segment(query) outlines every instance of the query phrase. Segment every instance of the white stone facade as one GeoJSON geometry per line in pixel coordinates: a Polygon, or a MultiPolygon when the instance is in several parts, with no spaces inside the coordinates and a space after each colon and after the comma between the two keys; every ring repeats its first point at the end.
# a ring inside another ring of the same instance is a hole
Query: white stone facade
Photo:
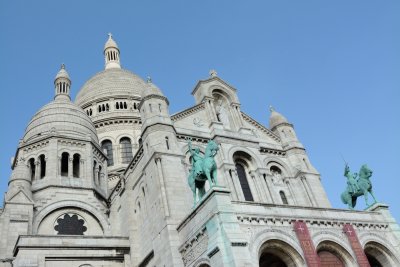
{"type": "Polygon", "coordinates": [[[71,81],[63,65],[55,80],[55,99],[43,108],[32,118],[18,147],[3,208],[0,213],[0,266],[188,266],[193,267],[220,266],[306,266],[313,252],[321,267],[337,260],[337,266],[364,266],[360,259],[361,254],[368,257],[373,266],[400,266],[400,229],[385,204],[376,203],[366,211],[354,211],[332,208],[321,183],[320,175],[311,163],[293,128],[286,118],[272,109],[269,128],[262,125],[243,112],[235,89],[212,72],[209,79],[199,81],[192,93],[196,101],[192,107],[173,115],[169,114],[169,101],[155,85],[121,68],[119,48],[110,35],[104,49],[105,70],[92,77],[80,90],[74,103],[69,99],[71,81]],[[218,185],[208,189],[207,194],[194,205],[187,179],[191,166],[188,139],[203,152],[209,139],[217,142],[219,149],[216,157],[218,185]],[[305,250],[304,243],[294,226],[296,222],[303,222],[309,234],[311,250],[305,250]],[[347,235],[356,234],[362,251],[356,250],[347,235]],[[344,233],[345,225],[351,225],[356,233],[344,233]]]}

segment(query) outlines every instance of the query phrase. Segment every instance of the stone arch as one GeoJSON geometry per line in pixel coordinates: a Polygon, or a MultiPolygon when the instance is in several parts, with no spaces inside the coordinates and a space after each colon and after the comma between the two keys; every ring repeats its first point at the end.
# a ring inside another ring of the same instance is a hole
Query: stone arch
{"type": "Polygon", "coordinates": [[[213,96],[213,94],[222,92],[221,93],[225,94],[231,104],[233,101],[234,103],[238,103],[239,102],[235,92],[231,89],[226,87],[221,84],[214,84],[209,87],[207,91],[209,96],[213,96]]]}
{"type": "Polygon", "coordinates": [[[277,239],[270,239],[262,244],[258,253],[258,266],[263,267],[269,266],[268,261],[274,261],[283,264],[279,266],[293,267],[300,266],[303,261],[301,255],[292,247],[287,243],[281,240],[277,239]]]}
{"type": "Polygon", "coordinates": [[[331,239],[324,236],[324,238],[319,241],[316,246],[316,250],[319,256],[321,256],[321,252],[322,253],[326,252],[334,255],[334,257],[338,258],[344,266],[351,266],[356,265],[356,262],[354,258],[349,251],[352,251],[345,248],[346,244],[342,241],[335,238],[335,242],[331,239]]]}
{"type": "Polygon", "coordinates": [[[252,163],[250,167],[251,167],[251,170],[255,170],[262,167],[262,163],[257,155],[249,149],[245,147],[236,147],[234,146],[230,148],[227,153],[227,159],[231,160],[231,161],[233,164],[234,154],[238,152],[242,152],[247,154],[251,157],[252,161],[251,163],[252,163]]]}
{"type": "MultiPolygon", "coordinates": [[[[368,243],[370,248],[372,245],[379,251],[383,253],[392,265],[388,265],[391,266],[400,266],[400,256],[396,256],[398,255],[388,248],[390,248],[394,247],[387,240],[380,236],[374,233],[369,232],[365,232],[359,235],[359,240],[361,244],[362,247],[364,247],[364,251],[367,247],[368,243]]],[[[368,252],[371,253],[371,251],[368,252]]]]}
{"type": "Polygon", "coordinates": [[[266,157],[263,161],[265,166],[270,170],[270,168],[272,165],[276,165],[277,166],[281,169],[284,176],[287,177],[293,177],[294,175],[292,172],[291,168],[282,160],[277,157],[266,157]]]}
{"type": "Polygon", "coordinates": [[[49,205],[42,209],[36,216],[33,223],[33,234],[37,234],[40,225],[44,219],[50,214],[57,210],[70,208],[81,209],[88,213],[96,219],[102,229],[102,230],[105,235],[110,234],[110,224],[101,212],[96,208],[86,203],[81,201],[71,200],[67,200],[63,201],[60,201],[49,205]]]}
{"type": "Polygon", "coordinates": [[[194,264],[192,265],[195,267],[210,267],[211,265],[210,260],[206,258],[201,257],[200,259],[196,260],[194,264]]]}
{"type": "Polygon", "coordinates": [[[380,243],[373,241],[368,241],[364,246],[364,251],[370,263],[375,262],[379,263],[382,267],[393,266],[391,267],[400,266],[400,262],[399,260],[393,252],[385,246],[380,243]]]}
{"type": "Polygon", "coordinates": [[[259,266],[259,260],[263,251],[266,251],[267,246],[272,249],[275,245],[282,253],[286,253],[287,256],[286,261],[292,260],[292,264],[287,266],[305,266],[305,262],[303,253],[299,243],[297,239],[293,236],[283,231],[276,229],[268,229],[258,233],[251,238],[249,245],[249,249],[252,256],[253,262],[253,266],[259,266]]]}

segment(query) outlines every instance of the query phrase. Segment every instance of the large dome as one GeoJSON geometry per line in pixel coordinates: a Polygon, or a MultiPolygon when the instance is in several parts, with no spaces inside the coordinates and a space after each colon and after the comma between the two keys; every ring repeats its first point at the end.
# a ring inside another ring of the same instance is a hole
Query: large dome
{"type": "Polygon", "coordinates": [[[26,128],[24,138],[23,137],[24,142],[30,142],[36,139],[42,138],[47,135],[52,134],[56,134],[72,138],[86,139],[89,136],[94,142],[98,143],[98,139],[94,125],[84,111],[69,100],[62,99],[60,100],[57,99],[42,107],[33,117],[26,128]]]}
{"type": "Polygon", "coordinates": [[[95,75],[85,83],[77,95],[75,100],[76,104],[80,106],[91,101],[104,97],[110,98],[111,97],[141,97],[142,92],[146,86],[146,83],[143,79],[129,71],[118,68],[110,68],[98,73],[95,75]]]}

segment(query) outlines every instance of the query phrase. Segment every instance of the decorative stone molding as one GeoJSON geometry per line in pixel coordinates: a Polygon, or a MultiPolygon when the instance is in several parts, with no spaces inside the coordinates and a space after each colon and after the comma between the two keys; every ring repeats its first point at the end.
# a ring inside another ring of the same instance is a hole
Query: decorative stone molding
{"type": "Polygon", "coordinates": [[[41,149],[41,148],[45,147],[49,144],[49,140],[43,140],[45,141],[38,142],[34,144],[30,145],[27,146],[23,148],[23,151],[26,152],[30,152],[41,149]]]}
{"type": "Polygon", "coordinates": [[[247,122],[255,127],[262,132],[266,134],[270,137],[276,141],[280,143],[281,141],[279,137],[270,130],[265,127],[253,119],[248,115],[243,112],[241,112],[242,118],[247,122]]]}
{"type": "Polygon", "coordinates": [[[199,143],[207,144],[210,139],[205,138],[196,136],[188,135],[179,134],[176,136],[178,140],[184,140],[186,142],[187,139],[191,139],[194,144],[196,142],[199,143]]]}
{"type": "MultiPolygon", "coordinates": [[[[206,252],[208,245],[208,235],[206,231],[206,228],[203,228],[203,229],[189,239],[181,246],[179,250],[182,256],[183,262],[184,262],[184,266],[187,266],[193,262],[206,252]]],[[[214,254],[218,252],[217,250],[214,254]]]]}
{"type": "Polygon", "coordinates": [[[105,121],[100,121],[93,124],[95,124],[95,128],[98,129],[104,127],[118,125],[141,125],[142,123],[140,119],[141,118],[129,119],[124,119],[121,118],[117,119],[112,119],[105,121]]]}
{"type": "Polygon", "coordinates": [[[57,142],[61,145],[67,146],[69,147],[73,146],[78,147],[85,147],[86,145],[86,143],[76,140],[68,139],[58,139],[57,142]]]}
{"type": "Polygon", "coordinates": [[[193,107],[187,109],[178,113],[172,115],[171,118],[171,119],[173,122],[178,121],[182,119],[198,112],[205,109],[205,104],[203,103],[201,103],[193,107]]]}
{"type": "MultiPolygon", "coordinates": [[[[358,228],[359,227],[366,227],[371,230],[381,230],[389,228],[387,223],[377,223],[365,222],[365,223],[358,221],[348,221],[337,219],[328,219],[330,220],[318,219],[296,218],[297,220],[302,220],[310,225],[310,227],[328,226],[328,225],[333,227],[336,226],[342,228],[345,224],[349,223],[354,226],[358,228]]],[[[291,217],[282,217],[276,216],[272,217],[268,217],[253,215],[247,215],[243,214],[236,217],[240,223],[245,224],[249,224],[253,225],[258,224],[263,225],[268,224],[277,225],[281,225],[287,223],[290,225],[295,219],[295,218],[291,217]]]]}
{"type": "Polygon", "coordinates": [[[285,155],[286,157],[286,152],[282,150],[272,149],[273,148],[260,147],[259,151],[261,152],[259,153],[266,154],[271,154],[284,157],[285,155]]]}

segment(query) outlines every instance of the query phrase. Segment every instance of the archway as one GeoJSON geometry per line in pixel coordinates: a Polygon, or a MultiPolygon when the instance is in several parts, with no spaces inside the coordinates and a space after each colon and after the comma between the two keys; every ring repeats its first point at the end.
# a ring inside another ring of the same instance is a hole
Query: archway
{"type": "Polygon", "coordinates": [[[259,267],[293,267],[297,266],[302,263],[302,258],[296,250],[287,243],[280,240],[269,240],[264,243],[261,247],[259,255],[259,267]]]}
{"type": "Polygon", "coordinates": [[[371,266],[372,267],[377,267],[396,266],[400,266],[398,261],[391,251],[386,247],[376,242],[369,242],[364,246],[364,251],[371,266]]]}
{"type": "Polygon", "coordinates": [[[355,264],[355,260],[353,259],[351,255],[341,244],[334,241],[328,240],[324,240],[318,244],[316,250],[318,255],[320,259],[321,267],[332,267],[330,266],[340,267],[351,266],[355,264]]]}

